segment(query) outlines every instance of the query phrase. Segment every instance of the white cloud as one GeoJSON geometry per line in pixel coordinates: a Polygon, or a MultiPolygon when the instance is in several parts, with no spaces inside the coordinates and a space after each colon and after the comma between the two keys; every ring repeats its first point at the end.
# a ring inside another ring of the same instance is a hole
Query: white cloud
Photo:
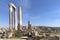
{"type": "Polygon", "coordinates": [[[24,19],[28,19],[29,17],[29,12],[28,11],[31,7],[31,0],[21,0],[21,4],[22,8],[23,16],[24,19]]]}
{"type": "Polygon", "coordinates": [[[31,0],[21,0],[21,5],[25,8],[29,9],[31,6],[31,0]]]}
{"type": "Polygon", "coordinates": [[[54,11],[44,12],[44,15],[48,14],[52,15],[50,14],[60,14],[60,10],[52,10],[54,11]]]}

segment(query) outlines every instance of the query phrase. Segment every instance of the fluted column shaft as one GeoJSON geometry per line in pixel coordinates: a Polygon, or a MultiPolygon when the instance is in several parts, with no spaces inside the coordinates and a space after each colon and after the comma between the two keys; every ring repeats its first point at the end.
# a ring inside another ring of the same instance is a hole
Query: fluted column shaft
{"type": "Polygon", "coordinates": [[[11,32],[12,30],[12,25],[13,27],[12,20],[12,6],[10,6],[9,13],[9,28],[11,32]]]}
{"type": "Polygon", "coordinates": [[[16,9],[14,9],[14,29],[17,30],[16,21],[16,9]]]}
{"type": "Polygon", "coordinates": [[[19,7],[18,10],[18,30],[22,30],[22,14],[21,7],[19,7]]]}
{"type": "Polygon", "coordinates": [[[20,6],[20,27],[22,31],[22,10],[20,6]]]}

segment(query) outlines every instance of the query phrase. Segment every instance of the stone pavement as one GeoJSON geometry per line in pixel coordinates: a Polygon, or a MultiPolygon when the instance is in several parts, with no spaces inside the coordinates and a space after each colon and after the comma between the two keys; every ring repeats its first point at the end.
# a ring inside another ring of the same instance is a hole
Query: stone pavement
{"type": "Polygon", "coordinates": [[[1,40],[27,40],[25,39],[0,39],[1,40]]]}
{"type": "Polygon", "coordinates": [[[7,39],[5,38],[1,39],[0,37],[0,40],[25,40],[29,37],[23,36],[25,37],[17,38],[7,39]]]}

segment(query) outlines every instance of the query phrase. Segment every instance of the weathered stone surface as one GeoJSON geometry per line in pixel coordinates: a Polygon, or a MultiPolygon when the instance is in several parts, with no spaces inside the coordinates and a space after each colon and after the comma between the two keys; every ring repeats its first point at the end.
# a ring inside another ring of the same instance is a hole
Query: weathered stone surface
{"type": "Polygon", "coordinates": [[[11,32],[13,29],[13,22],[12,17],[13,19],[12,14],[12,8],[14,8],[14,29],[17,30],[16,21],[16,8],[14,4],[10,3],[9,6],[10,10],[9,8],[9,28],[11,32]]]}
{"type": "Polygon", "coordinates": [[[20,6],[18,9],[18,30],[22,30],[22,11],[20,6]]]}
{"type": "Polygon", "coordinates": [[[53,37],[49,37],[48,40],[59,40],[59,37],[55,36],[53,37]]]}

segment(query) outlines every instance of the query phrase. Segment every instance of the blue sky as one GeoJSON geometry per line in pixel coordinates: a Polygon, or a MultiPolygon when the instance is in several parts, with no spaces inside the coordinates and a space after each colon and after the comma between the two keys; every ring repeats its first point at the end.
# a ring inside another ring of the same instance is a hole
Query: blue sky
{"type": "MultiPolygon", "coordinates": [[[[23,25],[27,25],[28,20],[30,20],[32,25],[36,25],[49,26],[56,26],[54,27],[59,26],[60,28],[60,0],[0,0],[0,26],[9,26],[9,6],[8,5],[11,1],[11,3],[15,4],[16,8],[17,6],[17,11],[18,11],[18,7],[21,6],[22,8],[22,15],[23,21],[23,25]]],[[[19,12],[17,12],[17,13],[18,13],[19,12]]]]}

